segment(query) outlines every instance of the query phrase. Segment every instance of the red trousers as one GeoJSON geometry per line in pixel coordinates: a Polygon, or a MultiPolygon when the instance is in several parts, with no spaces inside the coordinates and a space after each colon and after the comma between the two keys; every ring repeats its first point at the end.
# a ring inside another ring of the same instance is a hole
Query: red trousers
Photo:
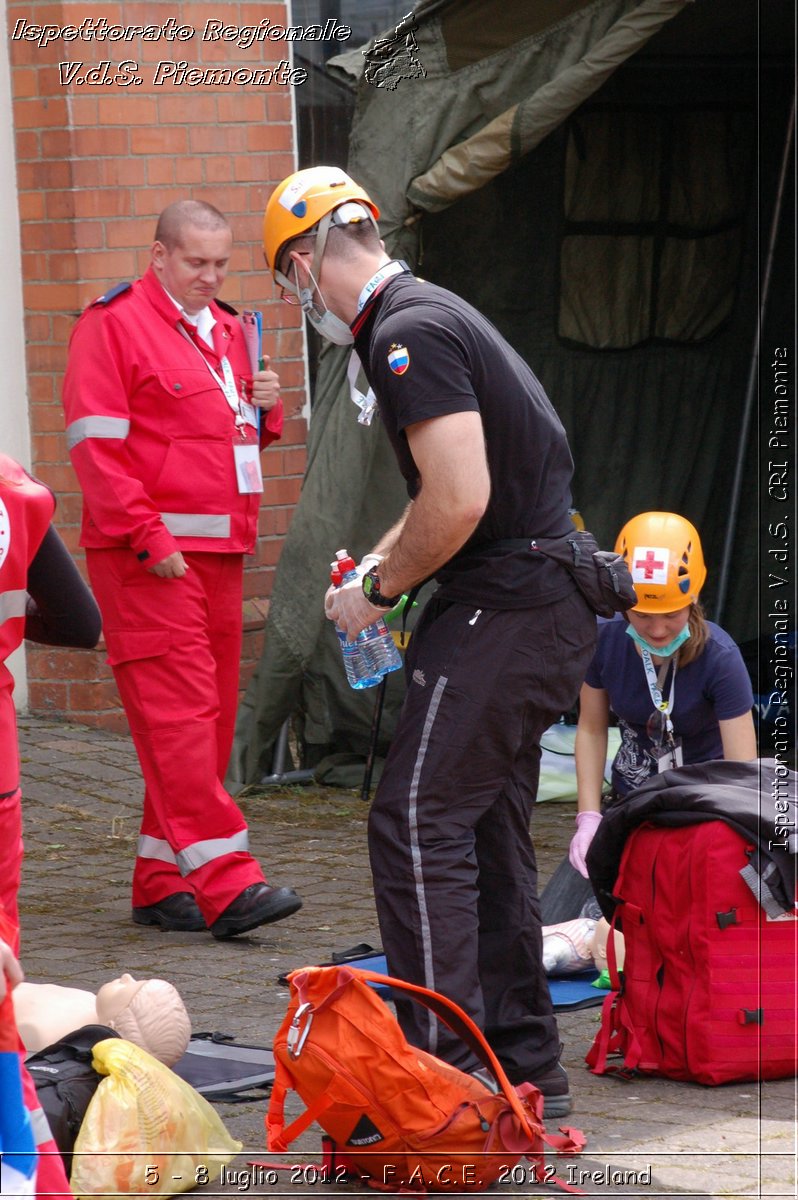
{"type": "Polygon", "coordinates": [[[211,924],[246,887],[264,879],[259,863],[249,854],[246,821],[222,783],[232,745],[237,705],[242,629],[242,554],[184,553],[189,570],[181,579],[163,579],[145,570],[130,549],[87,550],[86,558],[94,593],[101,610],[108,654],[135,745],[145,783],[144,809],[133,881],[133,906],[151,905],[174,893],[192,891],[207,923],[211,924]]]}

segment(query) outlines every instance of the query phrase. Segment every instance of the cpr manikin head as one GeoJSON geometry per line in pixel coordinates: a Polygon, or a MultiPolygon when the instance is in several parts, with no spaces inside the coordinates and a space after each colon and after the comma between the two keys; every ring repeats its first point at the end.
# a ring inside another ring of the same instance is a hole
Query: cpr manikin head
{"type": "Polygon", "coordinates": [[[172,1066],[184,1054],[190,1039],[190,1021],[181,997],[174,986],[167,981],[158,979],[139,981],[126,974],[100,987],[96,998],[97,1020],[113,1029],[122,1037],[141,1047],[168,1066],[172,1066]]]}
{"type": "MultiPolygon", "coordinates": [[[[590,949],[596,966],[599,971],[608,969],[607,952],[607,946],[610,930],[610,926],[606,919],[602,917],[596,922],[590,949]]],[[[617,970],[623,969],[624,959],[624,942],[623,935],[616,930],[614,934],[614,941],[617,970]]]]}

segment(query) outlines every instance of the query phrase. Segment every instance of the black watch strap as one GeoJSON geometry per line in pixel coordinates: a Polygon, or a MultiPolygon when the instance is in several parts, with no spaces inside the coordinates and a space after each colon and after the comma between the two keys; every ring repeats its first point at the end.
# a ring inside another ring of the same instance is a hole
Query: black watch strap
{"type": "Polygon", "coordinates": [[[388,609],[394,607],[401,598],[401,594],[394,597],[386,597],[381,593],[379,576],[375,566],[362,576],[362,586],[363,592],[368,601],[375,606],[388,609]]]}

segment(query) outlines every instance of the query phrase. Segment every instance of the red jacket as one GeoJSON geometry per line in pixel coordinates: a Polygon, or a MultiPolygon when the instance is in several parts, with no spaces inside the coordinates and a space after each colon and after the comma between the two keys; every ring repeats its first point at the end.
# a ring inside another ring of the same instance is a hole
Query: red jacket
{"type": "Polygon", "coordinates": [[[22,643],[25,630],[28,568],[48,529],[55,507],[53,495],[46,486],[31,478],[16,461],[0,452],[0,794],[12,791],[18,785],[19,779],[15,710],[12,697],[14,680],[4,660],[22,643]]]}
{"type": "MultiPolygon", "coordinates": [[[[248,424],[237,430],[233,412],[204,358],[220,373],[219,358],[228,357],[240,393],[252,378],[241,325],[227,310],[212,302],[214,349],[201,352],[180,332],[181,316],[150,268],[144,277],[123,290],[114,289],[85,310],[73,331],[63,393],[70,456],[85,498],[80,544],[94,549],[129,545],[145,568],[179,550],[250,553],[255,545],[260,494],[239,494],[232,446],[237,442],[258,442],[256,430],[248,424]]],[[[261,447],[280,435],[283,412],[279,405],[264,415],[261,447]]]]}

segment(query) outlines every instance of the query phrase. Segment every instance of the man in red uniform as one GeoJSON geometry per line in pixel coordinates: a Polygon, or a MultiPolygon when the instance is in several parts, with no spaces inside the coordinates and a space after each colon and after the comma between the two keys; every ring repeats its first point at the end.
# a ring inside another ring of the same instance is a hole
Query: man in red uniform
{"type": "Polygon", "coordinates": [[[81,542],[101,612],[107,649],[145,779],[144,809],[133,880],[133,921],[167,930],[209,930],[217,939],[230,937],[297,912],[302,901],[291,888],[269,886],[249,848],[245,819],[222,784],[233,740],[241,644],[243,555],[254,551],[262,483],[258,450],[280,435],[282,419],[278,377],[268,366],[252,375],[241,326],[231,308],[215,300],[227,273],[232,246],[231,228],[219,210],[198,201],[179,201],[166,208],[159,218],[148,271],[139,281],[114,288],[87,308],[72,334],[64,391],[69,450],[85,498],[81,542]]]}

